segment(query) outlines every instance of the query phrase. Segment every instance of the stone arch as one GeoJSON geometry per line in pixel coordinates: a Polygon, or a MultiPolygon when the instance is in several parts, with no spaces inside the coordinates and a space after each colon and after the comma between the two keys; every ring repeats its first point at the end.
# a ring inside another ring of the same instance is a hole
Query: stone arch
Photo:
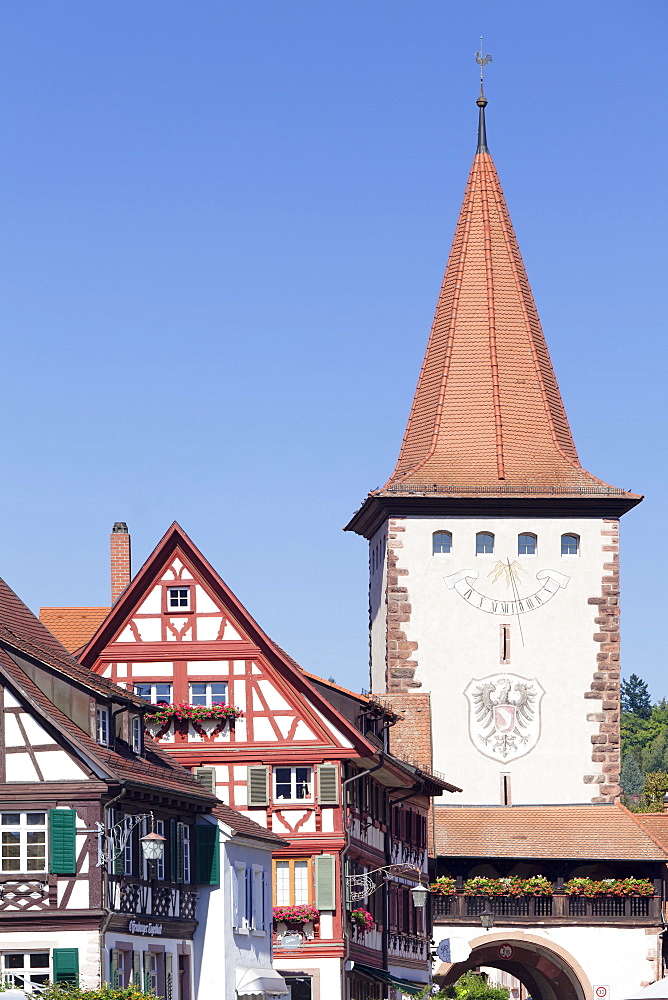
{"type": "Polygon", "coordinates": [[[439,969],[433,978],[441,985],[452,985],[463,973],[479,966],[496,968],[509,973],[522,982],[535,1000],[591,1000],[592,988],[588,978],[579,963],[562,947],[544,938],[519,931],[506,932],[491,932],[470,941],[472,950],[468,960],[439,969]],[[503,955],[502,946],[510,947],[510,953],[503,955]]]}

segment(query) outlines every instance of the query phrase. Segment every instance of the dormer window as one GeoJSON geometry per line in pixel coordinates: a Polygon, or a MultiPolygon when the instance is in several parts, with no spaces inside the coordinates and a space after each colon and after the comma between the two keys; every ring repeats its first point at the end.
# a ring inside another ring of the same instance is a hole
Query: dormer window
{"type": "Polygon", "coordinates": [[[476,555],[489,554],[493,554],[494,550],[494,536],[492,533],[484,532],[480,532],[476,534],[476,555]]]}
{"type": "Polygon", "coordinates": [[[133,752],[140,754],[142,750],[142,724],[139,716],[132,716],[130,724],[130,741],[133,752]]]}
{"type": "Polygon", "coordinates": [[[107,707],[102,707],[98,706],[96,710],[96,739],[98,743],[104,746],[109,746],[109,711],[107,707]]]}
{"type": "Polygon", "coordinates": [[[171,587],[167,588],[167,611],[183,612],[190,610],[190,587],[186,586],[180,586],[178,587],[171,587]]]}
{"type": "Polygon", "coordinates": [[[432,538],[432,554],[450,554],[452,547],[452,536],[450,532],[444,531],[438,531],[433,533],[432,538]]]}

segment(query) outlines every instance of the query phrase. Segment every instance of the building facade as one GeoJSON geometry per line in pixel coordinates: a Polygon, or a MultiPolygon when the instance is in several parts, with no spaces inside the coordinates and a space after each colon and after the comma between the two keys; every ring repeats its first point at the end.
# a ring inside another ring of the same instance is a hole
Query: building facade
{"type": "MultiPolygon", "coordinates": [[[[181,528],[174,524],[131,582],[127,563],[127,584],[96,632],[76,655],[84,667],[147,700],[144,722],[159,745],[227,804],[291,846],[275,853],[272,903],[278,908],[299,907],[304,919],[299,928],[297,952],[286,946],[295,944],[294,922],[275,917],[274,964],[299,1000],[337,1000],[343,994],[357,1000],[384,995],[388,985],[417,991],[429,979],[429,928],[423,914],[416,914],[409,894],[410,878],[399,878],[389,897],[385,884],[358,905],[368,904],[374,926],[368,929],[355,927],[345,878],[392,864],[410,864],[427,880],[426,828],[430,797],[456,789],[442,778],[393,757],[388,751],[386,731],[396,718],[388,707],[310,676],[268,638],[181,528]]],[[[68,618],[67,608],[49,610],[61,623],[68,618]]],[[[112,553],[122,533],[112,532],[112,553]]]]}

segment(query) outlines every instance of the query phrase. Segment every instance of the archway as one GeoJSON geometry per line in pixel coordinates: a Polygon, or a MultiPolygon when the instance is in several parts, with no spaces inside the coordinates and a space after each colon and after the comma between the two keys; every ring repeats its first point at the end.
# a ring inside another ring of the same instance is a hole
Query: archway
{"type": "Polygon", "coordinates": [[[591,985],[580,965],[561,947],[543,938],[517,931],[507,933],[490,933],[470,941],[472,950],[468,960],[442,967],[434,975],[435,982],[443,986],[453,984],[464,973],[479,966],[496,968],[510,974],[522,982],[534,1000],[590,1000],[592,993],[591,985]]]}

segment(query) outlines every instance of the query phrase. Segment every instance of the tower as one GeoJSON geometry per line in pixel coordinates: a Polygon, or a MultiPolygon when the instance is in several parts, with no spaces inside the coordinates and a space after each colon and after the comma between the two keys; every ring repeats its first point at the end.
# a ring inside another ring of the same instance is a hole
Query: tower
{"type": "Polygon", "coordinates": [[[475,804],[610,802],[619,794],[619,613],[618,518],[643,498],[596,479],[580,464],[513,228],[486,140],[485,98],[480,90],[478,142],[411,411],[394,473],[382,488],[370,493],[347,527],[369,539],[371,684],[375,693],[401,694],[402,705],[410,705],[409,692],[430,694],[434,766],[464,788],[463,802],[475,804]]]}

